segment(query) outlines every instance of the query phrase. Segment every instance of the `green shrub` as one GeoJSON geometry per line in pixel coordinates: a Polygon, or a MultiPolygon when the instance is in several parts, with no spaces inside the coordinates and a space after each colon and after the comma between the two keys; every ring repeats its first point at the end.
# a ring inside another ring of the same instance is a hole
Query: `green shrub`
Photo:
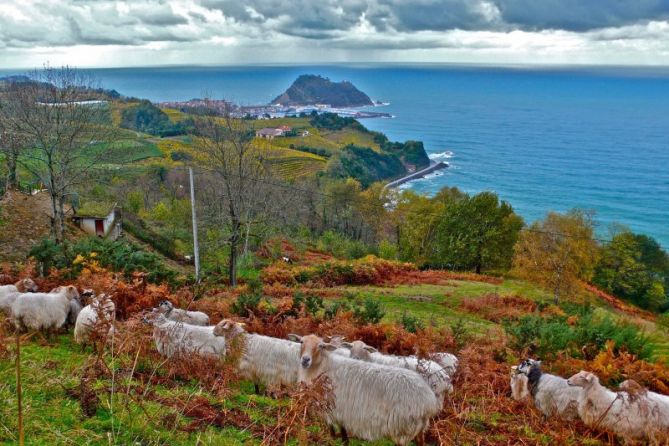
{"type": "Polygon", "coordinates": [[[314,295],[308,295],[306,298],[304,306],[305,306],[305,311],[309,314],[315,317],[319,310],[324,307],[323,300],[320,296],[314,295]]]}
{"type": "Polygon", "coordinates": [[[460,318],[454,323],[450,326],[452,335],[456,344],[457,348],[460,349],[467,345],[471,338],[471,334],[470,330],[466,327],[464,319],[460,318]]]}
{"type": "Polygon", "coordinates": [[[335,301],[329,305],[324,308],[324,320],[331,320],[335,318],[341,312],[351,311],[350,305],[345,301],[335,301]]]}
{"type": "Polygon", "coordinates": [[[380,258],[388,260],[397,260],[398,256],[398,250],[397,245],[386,240],[382,240],[379,244],[378,250],[380,258]]]}
{"type": "Polygon", "coordinates": [[[372,298],[367,298],[360,304],[358,304],[353,307],[353,313],[356,320],[361,324],[377,324],[382,320],[385,315],[383,307],[379,301],[372,298]]]}
{"type": "Polygon", "coordinates": [[[572,321],[572,325],[568,324],[567,317],[555,316],[546,318],[535,315],[526,316],[516,321],[507,321],[504,325],[507,332],[511,337],[510,347],[520,350],[527,350],[532,354],[541,357],[553,356],[560,352],[566,352],[575,357],[584,357],[591,360],[598,353],[606,349],[606,342],[610,340],[614,342],[616,351],[623,350],[633,354],[642,359],[649,359],[653,354],[654,346],[646,335],[637,327],[631,324],[615,320],[609,315],[585,306],[572,321]]]}
{"type": "Polygon", "coordinates": [[[32,248],[29,255],[35,258],[40,265],[42,271],[46,273],[51,268],[69,268],[71,276],[77,276],[81,271],[82,265],[73,265],[76,256],[90,257],[91,253],[96,253],[95,259],[102,266],[118,272],[122,272],[129,278],[133,272],[145,272],[149,281],[155,283],[167,282],[174,283],[177,275],[175,271],[168,268],[156,254],[142,250],[137,244],[121,241],[113,241],[96,237],[89,237],[78,240],[74,243],[65,243],[61,245],[57,245],[49,239],[45,239],[32,248]]]}
{"type": "Polygon", "coordinates": [[[408,314],[407,312],[403,312],[401,316],[399,321],[405,330],[411,333],[415,333],[419,330],[424,329],[424,324],[418,317],[408,314]]]}
{"type": "Polygon", "coordinates": [[[256,313],[262,298],[260,295],[257,294],[253,295],[240,295],[233,303],[231,307],[231,311],[235,314],[241,317],[249,317],[251,313],[256,313]]]}

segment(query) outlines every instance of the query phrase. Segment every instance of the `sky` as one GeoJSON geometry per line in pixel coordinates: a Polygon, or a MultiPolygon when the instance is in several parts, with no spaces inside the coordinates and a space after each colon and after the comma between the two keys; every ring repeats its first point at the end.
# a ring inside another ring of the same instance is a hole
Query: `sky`
{"type": "Polygon", "coordinates": [[[182,0],[164,1],[142,0],[120,1],[96,0],[0,0],[0,69],[40,67],[46,63],[53,66],[106,67],[166,65],[216,65],[378,62],[410,63],[564,64],[669,65],[669,0],[182,0]]]}

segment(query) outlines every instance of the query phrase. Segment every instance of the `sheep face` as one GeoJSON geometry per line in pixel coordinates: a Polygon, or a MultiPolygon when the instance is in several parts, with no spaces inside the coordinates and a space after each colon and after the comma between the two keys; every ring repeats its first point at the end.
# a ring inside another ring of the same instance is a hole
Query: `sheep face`
{"type": "Polygon", "coordinates": [[[214,328],[212,333],[216,336],[222,336],[230,339],[240,334],[245,332],[245,324],[228,319],[222,319],[214,328]]]}
{"type": "Polygon", "coordinates": [[[597,376],[589,372],[585,371],[581,371],[571,377],[567,381],[570,386],[574,386],[578,387],[587,388],[594,384],[599,382],[597,376]]]}
{"type": "Polygon", "coordinates": [[[522,373],[523,374],[528,375],[531,369],[535,367],[540,367],[541,363],[541,361],[529,358],[524,360],[523,360],[519,366],[517,368],[518,373],[522,373]]]}
{"type": "Polygon", "coordinates": [[[324,336],[323,338],[324,342],[329,343],[330,343],[339,347],[343,346],[344,340],[345,340],[345,336],[341,335],[334,335],[330,336],[324,336]]]}
{"type": "Polygon", "coordinates": [[[14,284],[19,292],[24,293],[32,292],[36,292],[38,291],[38,287],[33,280],[29,278],[26,278],[19,281],[14,284]]]}
{"type": "Polygon", "coordinates": [[[646,390],[644,387],[634,380],[629,379],[624,381],[619,384],[619,389],[623,391],[633,395],[646,392],[646,390]]]}
{"type": "Polygon", "coordinates": [[[147,314],[146,313],[142,319],[143,323],[155,325],[156,324],[160,324],[166,321],[165,315],[156,308],[155,307],[152,311],[147,314]]]}
{"type": "Polygon", "coordinates": [[[158,310],[164,314],[167,314],[173,310],[174,308],[173,304],[169,301],[165,300],[161,302],[160,302],[158,306],[157,307],[158,310]]]}
{"type": "Polygon", "coordinates": [[[357,340],[350,343],[342,343],[341,346],[347,348],[351,351],[351,358],[366,361],[371,361],[371,353],[377,352],[377,349],[366,344],[362,341],[357,340]]]}
{"type": "Polygon", "coordinates": [[[332,351],[338,348],[334,345],[323,341],[323,339],[315,335],[300,336],[292,334],[287,337],[293,341],[301,343],[300,354],[300,364],[303,369],[308,369],[312,368],[317,369],[320,365],[323,358],[324,351],[332,351]]]}
{"type": "Polygon", "coordinates": [[[76,299],[79,300],[80,296],[78,291],[76,287],[71,285],[69,286],[61,286],[53,289],[50,293],[62,293],[66,296],[68,300],[76,299]]]}
{"type": "Polygon", "coordinates": [[[514,400],[520,401],[524,399],[529,396],[528,379],[526,375],[519,372],[517,366],[512,366],[511,369],[510,384],[512,396],[514,400]]]}

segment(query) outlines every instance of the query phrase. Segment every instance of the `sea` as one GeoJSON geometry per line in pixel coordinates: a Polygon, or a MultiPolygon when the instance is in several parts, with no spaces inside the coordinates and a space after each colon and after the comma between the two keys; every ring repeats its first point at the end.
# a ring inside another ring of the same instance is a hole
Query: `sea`
{"type": "Polygon", "coordinates": [[[301,74],[319,74],[337,81],[347,79],[373,99],[387,104],[372,109],[392,114],[393,118],[364,119],[365,127],[385,133],[392,141],[421,140],[432,159],[449,162],[449,168],[402,186],[426,194],[433,194],[445,186],[455,186],[467,192],[494,191],[529,223],[552,211],[564,212],[576,208],[596,211],[598,237],[609,238],[613,226],[622,225],[655,238],[665,249],[669,249],[669,67],[502,66],[454,65],[375,65],[360,64],[328,66],[281,66],[116,68],[89,70],[105,88],[114,89],[125,95],[157,101],[182,100],[205,96],[233,101],[245,105],[265,104],[281,93],[301,74]]]}

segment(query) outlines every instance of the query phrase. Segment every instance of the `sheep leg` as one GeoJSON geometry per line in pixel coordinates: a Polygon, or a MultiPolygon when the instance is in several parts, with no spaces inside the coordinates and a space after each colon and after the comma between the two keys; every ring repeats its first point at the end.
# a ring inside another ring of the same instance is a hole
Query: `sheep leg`
{"type": "Polygon", "coordinates": [[[333,438],[335,438],[337,437],[337,433],[334,426],[334,425],[329,424],[331,425],[328,426],[330,434],[333,438]]]}
{"type": "Polygon", "coordinates": [[[349,443],[349,439],[348,434],[345,428],[346,427],[341,426],[340,429],[342,441],[344,445],[348,445],[349,443]]]}
{"type": "Polygon", "coordinates": [[[258,383],[254,383],[254,390],[256,395],[260,395],[260,389],[258,383]]]}
{"type": "Polygon", "coordinates": [[[425,444],[425,431],[423,431],[416,437],[415,441],[417,446],[424,446],[425,444]]]}

